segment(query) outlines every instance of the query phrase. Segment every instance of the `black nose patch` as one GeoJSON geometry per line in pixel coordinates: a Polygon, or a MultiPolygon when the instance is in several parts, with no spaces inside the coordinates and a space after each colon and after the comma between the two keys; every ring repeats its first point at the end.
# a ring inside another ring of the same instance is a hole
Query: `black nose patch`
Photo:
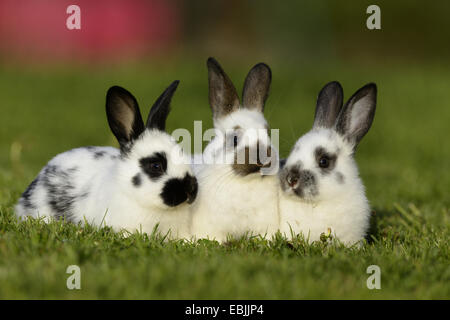
{"type": "Polygon", "coordinates": [[[296,168],[285,168],[281,177],[283,179],[282,184],[283,191],[291,187],[292,187],[295,194],[300,197],[304,197],[307,193],[315,197],[318,193],[316,179],[314,173],[308,170],[301,170],[295,167],[296,168]]]}
{"type": "Polygon", "coordinates": [[[302,170],[299,174],[299,178],[300,184],[304,186],[304,187],[308,187],[315,184],[315,178],[314,174],[310,171],[306,170],[302,170]]]}
{"type": "Polygon", "coordinates": [[[272,157],[272,151],[271,147],[267,147],[265,153],[260,151],[260,143],[258,142],[255,147],[251,148],[247,147],[239,151],[242,152],[239,156],[243,159],[239,159],[238,155],[238,151],[235,151],[234,160],[232,167],[235,173],[242,176],[245,176],[249,174],[260,172],[261,168],[267,168],[271,166],[272,157]]]}
{"type": "Polygon", "coordinates": [[[178,205],[186,201],[191,204],[195,199],[197,195],[198,189],[198,184],[196,178],[188,174],[187,173],[183,179],[175,178],[168,180],[165,184],[162,192],[160,195],[166,205],[173,207],[178,205]]]}

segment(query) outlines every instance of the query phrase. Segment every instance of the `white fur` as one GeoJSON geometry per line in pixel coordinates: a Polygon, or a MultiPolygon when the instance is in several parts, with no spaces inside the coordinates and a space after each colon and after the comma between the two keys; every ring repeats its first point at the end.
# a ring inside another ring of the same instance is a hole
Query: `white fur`
{"type": "Polygon", "coordinates": [[[291,230],[295,234],[302,234],[309,242],[319,240],[322,233],[327,234],[330,228],[332,235],[347,245],[355,244],[363,239],[369,226],[370,209],[362,182],[359,177],[357,166],[353,158],[351,145],[340,135],[332,129],[316,128],[300,138],[287,159],[285,168],[300,162],[303,169],[310,170],[316,174],[319,194],[305,200],[296,196],[291,189],[285,191],[279,190],[281,224],[280,231],[290,238],[291,230]],[[320,146],[338,155],[335,168],[328,175],[321,175],[314,156],[314,150],[320,146]],[[343,180],[342,184],[338,182],[338,174],[342,174],[343,180]]]}
{"type": "MultiPolygon", "coordinates": [[[[222,159],[233,159],[233,150],[224,149],[225,132],[238,126],[242,129],[243,134],[247,139],[242,139],[244,145],[238,145],[239,148],[257,143],[254,133],[256,129],[262,129],[258,132],[260,141],[270,141],[268,136],[262,138],[263,129],[267,128],[267,123],[261,112],[247,109],[240,109],[222,118],[214,120],[214,124],[218,134],[205,149],[203,155],[203,160],[210,164],[197,165],[195,171],[199,184],[199,197],[192,207],[193,212],[192,231],[193,235],[198,238],[208,238],[222,241],[226,240],[227,235],[238,237],[245,234],[264,235],[270,238],[278,229],[279,225],[278,204],[277,190],[278,190],[277,165],[271,175],[262,175],[258,172],[243,176],[238,175],[233,171],[231,163],[224,163],[222,159]],[[252,134],[247,134],[250,130],[252,134]]],[[[273,159],[278,165],[278,155],[272,152],[273,159]]]]}
{"type": "MultiPolygon", "coordinates": [[[[98,226],[104,224],[118,231],[124,229],[130,232],[139,231],[151,233],[156,225],[160,224],[158,230],[164,234],[170,231],[170,237],[187,237],[189,230],[189,205],[184,203],[173,208],[165,205],[159,196],[166,181],[171,178],[182,178],[187,173],[192,174],[189,162],[171,136],[161,131],[147,129],[133,144],[131,150],[122,158],[119,150],[111,147],[105,147],[77,148],[58,155],[51,160],[38,176],[38,182],[30,199],[35,208],[31,210],[25,208],[22,197],[16,207],[16,214],[20,217],[29,216],[51,218],[59,214],[53,210],[48,202],[48,190],[44,184],[43,177],[44,170],[50,166],[56,166],[64,171],[75,169],[70,181],[65,181],[72,187],[64,189],[71,196],[75,197],[70,216],[70,220],[76,223],[86,221],[98,226]],[[167,157],[167,173],[157,181],[151,181],[140,169],[139,159],[153,154],[155,152],[165,152],[167,157]],[[141,171],[141,185],[137,187],[133,186],[131,178],[141,171]],[[93,152],[101,151],[106,154],[100,159],[93,158],[93,152]]],[[[53,177],[54,182],[60,183],[61,177],[53,177]]]]}

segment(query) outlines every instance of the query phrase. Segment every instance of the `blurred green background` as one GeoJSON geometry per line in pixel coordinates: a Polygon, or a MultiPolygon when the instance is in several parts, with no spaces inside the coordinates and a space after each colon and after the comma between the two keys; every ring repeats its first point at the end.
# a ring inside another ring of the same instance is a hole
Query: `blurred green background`
{"type": "MultiPolygon", "coordinates": [[[[193,120],[203,120],[203,129],[211,128],[212,124],[208,101],[206,58],[212,55],[219,61],[240,92],[246,75],[253,65],[262,61],[270,65],[273,73],[273,82],[265,113],[271,127],[280,129],[280,153],[286,157],[297,138],[311,128],[317,94],[328,81],[339,80],[343,86],[346,99],[367,82],[377,82],[379,95],[376,116],[371,129],[360,145],[356,157],[374,212],[374,237],[380,239],[387,234],[396,238],[402,229],[398,209],[413,205],[420,213],[421,224],[433,229],[444,228],[444,237],[439,240],[448,243],[448,214],[450,182],[450,149],[446,140],[449,135],[450,103],[450,1],[285,1],[183,1],[168,2],[176,21],[164,20],[154,28],[167,28],[167,23],[174,26],[166,41],[147,47],[116,44],[99,48],[101,55],[89,45],[97,38],[69,49],[70,53],[52,53],[58,42],[43,48],[13,44],[3,48],[0,58],[0,205],[10,211],[17,198],[46,162],[56,154],[75,147],[90,145],[117,145],[107,125],[104,108],[106,89],[115,84],[125,87],[136,96],[145,115],[156,98],[171,81],[179,79],[181,83],[175,95],[167,126],[169,132],[179,127],[193,130],[193,120]],[[366,25],[366,7],[376,3],[381,9],[381,30],[367,30],[366,25]],[[120,55],[114,54],[124,46],[126,50],[120,55]]],[[[449,260],[447,247],[446,255],[432,258],[424,251],[413,258],[415,271],[423,273],[405,288],[391,288],[408,296],[408,289],[426,286],[431,273],[426,267],[433,264],[434,286],[441,280],[450,280],[448,272],[443,273],[449,260]]],[[[2,35],[22,31],[17,37],[27,37],[26,31],[11,28],[3,22],[2,35]]],[[[449,297],[448,286],[443,286],[435,290],[433,297],[449,297]]],[[[63,33],[69,38],[73,32],[90,33],[87,23],[81,30],[63,33]]],[[[255,297],[256,290],[241,291],[242,297],[255,297]]],[[[216,297],[228,297],[234,291],[229,288],[216,297]]],[[[426,291],[415,293],[415,297],[426,297],[426,291]]],[[[115,1],[118,6],[135,3],[115,1]]],[[[399,260],[392,260],[393,266],[400,264],[399,260]]],[[[10,0],[8,10],[15,10],[10,0]]],[[[420,229],[414,239],[420,240],[420,229]]],[[[243,279],[236,277],[236,286],[243,279]]],[[[97,6],[108,5],[103,0],[97,6]]],[[[108,37],[108,30],[104,30],[103,36],[108,37]]],[[[62,29],[66,15],[63,11],[62,29]]],[[[144,34],[138,41],[146,41],[144,34]]],[[[82,19],[85,12],[81,3],[82,19]]]]}

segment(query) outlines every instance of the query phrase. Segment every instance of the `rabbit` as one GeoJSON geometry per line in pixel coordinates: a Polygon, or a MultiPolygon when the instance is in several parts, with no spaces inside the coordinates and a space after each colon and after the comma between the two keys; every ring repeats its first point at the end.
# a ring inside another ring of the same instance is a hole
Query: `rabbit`
{"type": "Polygon", "coordinates": [[[288,237],[301,233],[308,242],[320,240],[322,233],[329,238],[336,238],[346,245],[361,244],[369,227],[370,217],[370,208],[354,157],[357,146],[370,128],[374,118],[376,106],[377,88],[374,83],[369,83],[357,91],[342,108],[343,90],[339,82],[331,82],[320,91],[315,112],[315,117],[312,129],[298,140],[289,155],[283,167],[279,172],[280,186],[279,192],[280,218],[280,232],[288,237]]]}
{"type": "Polygon", "coordinates": [[[268,133],[269,128],[263,114],[264,105],[268,95],[271,79],[271,70],[266,64],[260,63],[254,66],[247,75],[243,91],[243,101],[241,105],[234,85],[215,59],[210,57],[207,61],[209,80],[209,102],[212,109],[214,126],[216,135],[205,148],[202,159],[203,163],[194,165],[200,188],[198,199],[192,207],[192,235],[197,238],[206,238],[222,242],[226,241],[228,236],[237,237],[252,235],[270,236],[278,230],[279,222],[277,192],[279,187],[277,175],[278,165],[278,152],[271,142],[268,133]]]}
{"type": "Polygon", "coordinates": [[[84,147],[73,149],[55,156],[42,170],[22,195],[15,208],[16,215],[20,218],[26,216],[43,217],[46,222],[52,218],[65,220],[74,223],[87,222],[97,226],[106,225],[117,231],[124,230],[130,232],[139,231],[151,233],[158,224],[158,231],[171,237],[187,237],[189,233],[189,207],[196,199],[198,184],[190,164],[190,159],[183,154],[181,148],[165,130],[165,122],[170,110],[170,101],[180,81],[174,81],[156,101],[150,111],[146,125],[144,125],[138,104],[134,96],[124,88],[113,86],[107,91],[106,102],[106,112],[110,129],[119,142],[120,150],[112,147],[84,147]]]}

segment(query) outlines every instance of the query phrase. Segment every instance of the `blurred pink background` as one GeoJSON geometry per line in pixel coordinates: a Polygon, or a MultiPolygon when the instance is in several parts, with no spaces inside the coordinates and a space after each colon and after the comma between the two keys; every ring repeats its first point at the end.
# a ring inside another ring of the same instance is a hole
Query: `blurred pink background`
{"type": "Polygon", "coordinates": [[[367,3],[329,0],[313,1],[290,0],[282,3],[269,0],[215,0],[211,1],[175,0],[0,0],[0,63],[8,64],[34,62],[59,62],[68,63],[86,62],[96,64],[103,61],[108,62],[151,61],[155,64],[178,57],[198,59],[213,55],[241,61],[245,59],[276,60],[292,63],[304,61],[336,59],[352,62],[356,60],[378,62],[389,60],[429,61],[434,60],[447,61],[450,54],[450,41],[442,41],[450,31],[449,23],[450,1],[428,2],[425,11],[413,1],[378,0],[377,4],[383,8],[381,32],[372,32],[366,28],[367,3]],[[67,30],[66,21],[69,16],[66,12],[69,5],[78,5],[81,9],[81,30],[67,30]]]}
{"type": "Polygon", "coordinates": [[[181,23],[179,9],[174,2],[159,0],[79,0],[73,1],[57,0],[0,0],[0,54],[5,58],[40,60],[51,60],[56,59],[82,61],[97,61],[107,59],[138,58],[150,54],[159,54],[176,43],[179,33],[181,23]],[[81,9],[81,30],[69,30],[66,26],[66,20],[71,15],[66,13],[67,7],[73,4],[78,5],[81,9]]]}

